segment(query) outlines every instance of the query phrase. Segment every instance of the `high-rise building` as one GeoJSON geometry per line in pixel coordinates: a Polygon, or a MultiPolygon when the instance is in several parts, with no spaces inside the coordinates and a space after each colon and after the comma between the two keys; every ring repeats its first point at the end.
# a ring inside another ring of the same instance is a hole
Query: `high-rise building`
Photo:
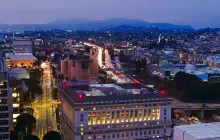
{"type": "Polygon", "coordinates": [[[10,138],[10,129],[12,126],[12,93],[10,87],[9,89],[8,78],[8,71],[6,66],[5,59],[4,58],[0,58],[0,139],[5,140],[9,140],[10,138]]]}
{"type": "Polygon", "coordinates": [[[64,140],[118,140],[151,139],[163,140],[171,136],[171,105],[172,99],[159,94],[151,93],[146,89],[130,85],[98,84],[92,84],[88,85],[80,83],[62,83],[59,88],[61,101],[60,110],[60,130],[64,140]]]}
{"type": "Polygon", "coordinates": [[[63,74],[65,78],[69,78],[71,80],[86,80],[95,82],[97,81],[98,73],[98,49],[92,48],[91,47],[89,55],[83,55],[79,56],[71,54],[63,60],[61,60],[61,67],[60,71],[62,75],[63,74]]]}
{"type": "Polygon", "coordinates": [[[17,38],[13,38],[12,42],[13,52],[18,53],[32,53],[32,46],[33,48],[32,44],[32,41],[29,39],[25,38],[21,38],[15,37],[17,38]]]}

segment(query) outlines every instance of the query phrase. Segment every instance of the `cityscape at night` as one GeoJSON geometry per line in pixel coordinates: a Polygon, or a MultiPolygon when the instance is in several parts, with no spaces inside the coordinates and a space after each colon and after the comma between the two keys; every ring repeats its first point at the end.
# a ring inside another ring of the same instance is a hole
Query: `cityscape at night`
{"type": "Polygon", "coordinates": [[[160,0],[141,0],[137,1],[131,0],[112,1],[64,0],[31,1],[25,0],[13,2],[9,0],[0,2],[0,140],[220,140],[220,22],[218,18],[220,13],[220,1],[214,0],[187,0],[183,1],[171,0],[164,1],[160,0]]]}

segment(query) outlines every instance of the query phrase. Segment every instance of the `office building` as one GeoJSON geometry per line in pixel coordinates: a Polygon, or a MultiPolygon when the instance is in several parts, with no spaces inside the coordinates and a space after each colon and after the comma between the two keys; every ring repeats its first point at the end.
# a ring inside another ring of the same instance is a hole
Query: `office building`
{"type": "Polygon", "coordinates": [[[96,82],[98,77],[98,49],[94,48],[91,48],[89,54],[81,55],[75,55],[71,54],[63,60],[61,60],[61,64],[60,67],[61,67],[60,71],[64,76],[64,78],[68,78],[70,80],[86,80],[96,82]]]}
{"type": "Polygon", "coordinates": [[[216,123],[208,123],[200,124],[190,125],[178,126],[174,127],[174,139],[172,140],[220,140],[220,123],[218,122],[216,123]]]}
{"type": "Polygon", "coordinates": [[[13,38],[12,41],[13,52],[16,53],[32,53],[32,41],[30,39],[24,38],[13,38]]]}
{"type": "Polygon", "coordinates": [[[60,110],[60,130],[64,140],[123,140],[146,139],[153,139],[162,140],[171,136],[171,105],[172,99],[161,94],[151,93],[146,89],[133,85],[95,84],[87,84],[77,83],[74,84],[66,82],[66,83],[61,84],[59,89],[61,101],[60,110]]]}
{"type": "Polygon", "coordinates": [[[12,97],[11,89],[9,88],[8,79],[8,71],[6,66],[5,59],[4,58],[0,58],[0,139],[3,140],[9,140],[10,138],[10,130],[12,126],[12,100],[11,95],[12,97]]]}
{"type": "Polygon", "coordinates": [[[30,75],[28,71],[24,68],[11,68],[13,69],[9,69],[8,74],[8,78],[9,88],[13,89],[12,90],[12,98],[13,116],[13,120],[14,124],[16,121],[16,117],[23,113],[24,109],[24,103],[23,101],[25,92],[27,94],[28,94],[27,91],[28,90],[27,86],[24,81],[25,79],[29,79],[30,77],[30,75]]]}

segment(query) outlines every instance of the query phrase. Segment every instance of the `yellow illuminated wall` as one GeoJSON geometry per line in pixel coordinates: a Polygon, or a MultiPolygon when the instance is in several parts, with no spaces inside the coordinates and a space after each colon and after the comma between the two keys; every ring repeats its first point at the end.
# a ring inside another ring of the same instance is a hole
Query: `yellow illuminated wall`
{"type": "Polygon", "coordinates": [[[102,111],[98,112],[96,109],[96,112],[89,112],[88,115],[88,125],[110,124],[114,124],[126,122],[133,122],[150,121],[155,121],[160,119],[160,110],[159,108],[155,108],[153,109],[143,109],[125,110],[120,110],[101,112],[102,111]]]}

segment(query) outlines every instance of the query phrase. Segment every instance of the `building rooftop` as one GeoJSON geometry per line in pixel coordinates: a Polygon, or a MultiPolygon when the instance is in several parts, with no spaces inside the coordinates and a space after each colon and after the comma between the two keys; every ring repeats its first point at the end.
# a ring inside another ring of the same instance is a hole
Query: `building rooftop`
{"type": "Polygon", "coordinates": [[[154,102],[167,101],[172,101],[172,99],[167,97],[167,96],[157,93],[153,93],[149,91],[145,88],[136,88],[138,87],[132,88],[124,88],[122,84],[122,86],[118,84],[91,84],[86,86],[88,86],[87,90],[85,87],[84,89],[80,88],[80,91],[78,87],[82,85],[69,86],[71,85],[65,83],[64,85],[62,84],[59,89],[62,94],[67,100],[74,105],[80,106],[93,105],[117,104],[134,103],[149,102],[156,101],[154,102]]]}
{"type": "Polygon", "coordinates": [[[15,37],[14,36],[13,41],[29,41],[31,40],[27,38],[15,37]]]}
{"type": "Polygon", "coordinates": [[[9,69],[8,74],[9,79],[29,79],[30,75],[28,71],[24,68],[12,68],[14,69],[9,69]]]}
{"type": "Polygon", "coordinates": [[[5,55],[6,59],[13,60],[37,60],[33,55],[32,53],[6,53],[5,55]]]}
{"type": "Polygon", "coordinates": [[[199,124],[191,125],[177,126],[174,128],[174,132],[175,134],[175,129],[178,129],[184,132],[184,133],[189,135],[195,138],[196,139],[207,139],[220,138],[220,122],[216,122],[218,123],[211,123],[199,124]]]}

